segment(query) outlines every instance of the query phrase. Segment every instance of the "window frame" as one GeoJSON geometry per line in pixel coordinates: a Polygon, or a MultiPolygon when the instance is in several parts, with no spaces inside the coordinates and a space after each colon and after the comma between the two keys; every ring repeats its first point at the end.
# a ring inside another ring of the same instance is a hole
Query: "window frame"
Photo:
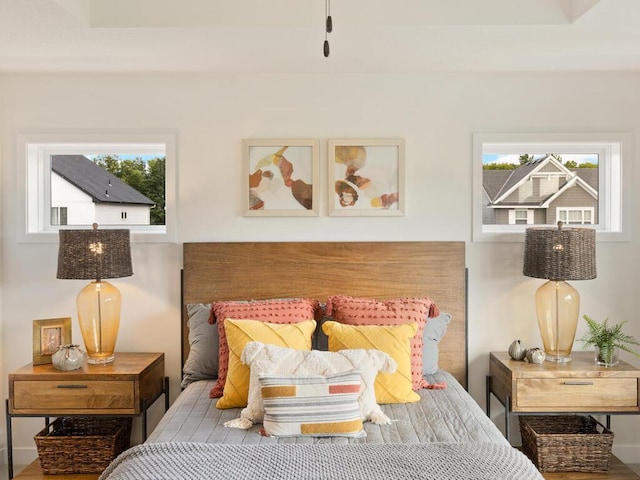
{"type": "MultiPolygon", "coordinates": [[[[556,218],[560,218],[560,212],[567,212],[567,219],[569,216],[569,212],[576,211],[581,213],[582,220],[580,225],[593,225],[593,223],[591,222],[586,223],[584,220],[584,212],[590,212],[591,219],[593,220],[594,216],[594,209],[591,207],[556,207],[556,218]]],[[[563,222],[569,225],[578,225],[578,223],[574,223],[568,220],[563,222]]]]}
{"type": "MultiPolygon", "coordinates": [[[[153,243],[176,243],[177,224],[176,187],[176,135],[172,133],[130,133],[125,132],[108,134],[66,133],[21,133],[16,135],[16,157],[18,161],[19,184],[25,189],[18,189],[19,228],[18,237],[21,242],[30,243],[41,243],[58,242],[58,230],[72,228],[76,229],[90,228],[89,225],[56,226],[51,224],[51,168],[50,155],[57,153],[71,153],[98,154],[106,152],[114,154],[121,153],[148,153],[155,154],[164,149],[165,163],[165,225],[128,225],[132,242],[153,243]]],[[[116,225],[104,225],[104,229],[123,228],[116,225]]]]}
{"type": "MultiPolygon", "coordinates": [[[[533,210],[528,208],[515,208],[511,211],[513,211],[513,223],[509,223],[509,225],[533,225],[533,210]],[[523,213],[524,211],[525,217],[525,223],[518,223],[518,220],[523,220],[522,218],[518,218],[518,213],[523,213]]],[[[511,212],[509,215],[511,222],[511,212]]]]}
{"type": "Polygon", "coordinates": [[[523,242],[525,230],[532,225],[483,225],[483,154],[488,148],[493,153],[514,153],[515,148],[521,153],[590,153],[597,152],[599,156],[598,202],[599,210],[599,224],[588,224],[596,230],[597,239],[603,241],[629,241],[631,237],[630,225],[630,212],[631,170],[633,155],[632,136],[627,133],[475,133],[473,137],[473,220],[472,242],[523,242]]]}

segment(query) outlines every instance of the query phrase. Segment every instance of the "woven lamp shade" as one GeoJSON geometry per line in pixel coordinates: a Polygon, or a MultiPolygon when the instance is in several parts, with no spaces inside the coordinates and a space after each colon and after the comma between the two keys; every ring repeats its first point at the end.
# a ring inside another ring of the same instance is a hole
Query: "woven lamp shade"
{"type": "Polygon", "coordinates": [[[112,229],[99,230],[95,228],[90,230],[59,230],[59,244],[57,278],[62,279],[91,279],[95,280],[125,277],[133,275],[130,248],[130,232],[126,229],[112,229]]]}
{"type": "Polygon", "coordinates": [[[596,233],[594,229],[580,228],[561,228],[526,228],[523,274],[526,276],[551,280],[585,280],[597,278],[595,255],[596,233]]]}

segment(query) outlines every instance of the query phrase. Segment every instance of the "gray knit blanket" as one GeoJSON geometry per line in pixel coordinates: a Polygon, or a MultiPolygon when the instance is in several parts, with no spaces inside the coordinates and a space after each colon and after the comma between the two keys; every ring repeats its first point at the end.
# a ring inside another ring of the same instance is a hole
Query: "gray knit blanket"
{"type": "Polygon", "coordinates": [[[333,480],[379,479],[390,480],[422,479],[463,480],[544,480],[526,456],[514,448],[501,444],[484,443],[386,444],[299,444],[243,445],[189,443],[151,443],[134,446],[120,455],[101,475],[100,480],[200,480],[300,480],[304,479],[333,480]]]}

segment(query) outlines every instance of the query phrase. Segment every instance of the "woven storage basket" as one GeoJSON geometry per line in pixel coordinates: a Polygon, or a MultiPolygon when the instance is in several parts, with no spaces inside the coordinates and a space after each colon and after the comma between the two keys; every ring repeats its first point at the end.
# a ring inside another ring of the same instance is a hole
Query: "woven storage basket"
{"type": "Polygon", "coordinates": [[[34,437],[43,474],[60,474],[101,473],[111,462],[117,456],[129,447],[132,422],[131,418],[75,417],[63,417],[57,419],[34,437]]]}
{"type": "Polygon", "coordinates": [[[565,471],[588,472],[600,472],[607,471],[609,467],[614,434],[591,416],[565,416],[519,416],[523,451],[535,464],[541,472],[561,472],[565,471]]]}

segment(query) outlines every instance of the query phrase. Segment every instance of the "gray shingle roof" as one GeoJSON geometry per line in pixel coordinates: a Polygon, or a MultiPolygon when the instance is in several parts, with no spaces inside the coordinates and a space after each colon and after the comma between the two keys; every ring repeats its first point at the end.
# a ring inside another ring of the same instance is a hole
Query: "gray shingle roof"
{"type": "Polygon", "coordinates": [[[140,205],[155,205],[153,201],[106,170],[100,167],[84,155],[52,155],[52,170],[56,173],[91,197],[95,203],[110,203],[140,205]]]}
{"type": "MultiPolygon", "coordinates": [[[[528,175],[547,157],[531,161],[513,170],[483,170],[483,187],[491,202],[494,201],[528,175]]],[[[597,191],[598,189],[598,168],[576,168],[578,169],[570,169],[578,174],[576,175],[597,191]]],[[[513,205],[536,205],[538,202],[532,203],[519,203],[513,205]]],[[[504,206],[511,204],[501,203],[504,206]]],[[[560,188],[566,184],[565,182],[560,188]]],[[[543,199],[540,203],[544,203],[543,199]]]]}
{"type": "Polygon", "coordinates": [[[586,183],[597,191],[598,191],[598,174],[599,170],[596,168],[576,168],[571,170],[577,173],[578,177],[585,181],[586,183]]]}
{"type": "Polygon", "coordinates": [[[492,200],[494,200],[511,188],[532,172],[542,161],[547,157],[536,160],[530,161],[512,171],[512,174],[505,183],[502,188],[498,193],[492,200]]]}
{"type": "Polygon", "coordinates": [[[495,199],[500,191],[514,171],[515,170],[483,170],[482,176],[484,189],[491,201],[495,199]]]}

